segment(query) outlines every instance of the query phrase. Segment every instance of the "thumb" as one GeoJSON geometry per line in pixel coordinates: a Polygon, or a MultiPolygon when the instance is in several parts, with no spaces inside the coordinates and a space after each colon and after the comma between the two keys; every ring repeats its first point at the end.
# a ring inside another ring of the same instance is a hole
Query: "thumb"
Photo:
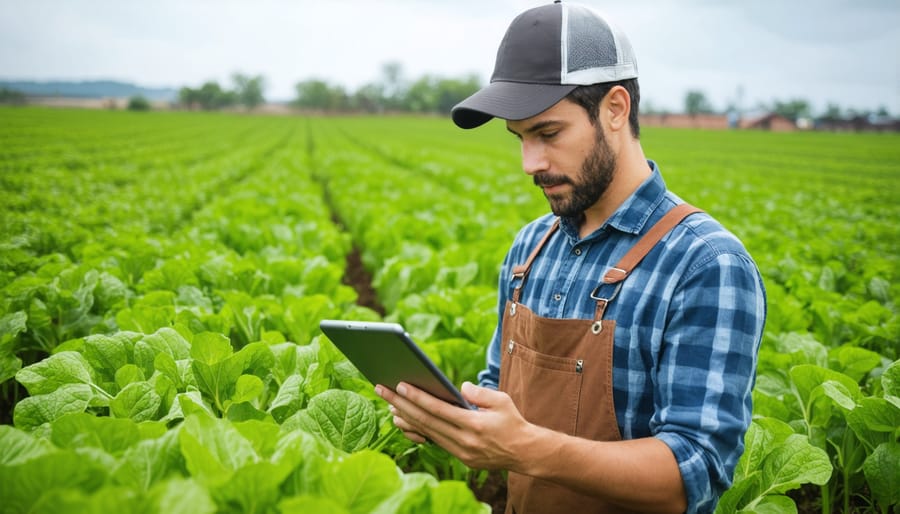
{"type": "Polygon", "coordinates": [[[489,408],[494,407],[508,398],[508,394],[492,389],[478,386],[467,381],[462,384],[460,391],[465,399],[469,402],[481,408],[489,408]]]}

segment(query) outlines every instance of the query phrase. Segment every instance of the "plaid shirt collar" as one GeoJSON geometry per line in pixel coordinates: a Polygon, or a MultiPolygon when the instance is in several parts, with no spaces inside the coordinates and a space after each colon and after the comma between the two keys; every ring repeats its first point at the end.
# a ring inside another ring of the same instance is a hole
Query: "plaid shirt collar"
{"type": "MultiPolygon", "coordinates": [[[[651,215],[663,200],[667,190],[666,185],[656,163],[648,159],[648,164],[651,169],[651,174],[596,231],[583,239],[587,241],[604,237],[610,229],[637,235],[642,233],[651,215]]],[[[560,229],[573,244],[580,241],[579,234],[579,221],[574,218],[562,217],[560,221],[560,229]]]]}

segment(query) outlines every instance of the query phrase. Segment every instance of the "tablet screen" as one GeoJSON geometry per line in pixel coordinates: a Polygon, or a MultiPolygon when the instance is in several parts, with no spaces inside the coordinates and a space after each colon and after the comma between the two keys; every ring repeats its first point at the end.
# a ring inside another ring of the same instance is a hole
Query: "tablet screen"
{"type": "Polygon", "coordinates": [[[465,401],[458,390],[415,343],[400,324],[392,323],[337,320],[321,320],[320,329],[372,384],[380,384],[395,390],[399,382],[406,382],[448,402],[468,408],[474,408],[465,401]]]}

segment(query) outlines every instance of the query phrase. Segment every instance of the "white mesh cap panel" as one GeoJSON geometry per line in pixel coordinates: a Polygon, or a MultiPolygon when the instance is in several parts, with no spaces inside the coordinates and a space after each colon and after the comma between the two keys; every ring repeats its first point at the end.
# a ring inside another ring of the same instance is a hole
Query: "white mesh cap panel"
{"type": "Polygon", "coordinates": [[[637,66],[630,43],[622,32],[605,20],[603,16],[587,7],[562,3],[562,38],[561,44],[562,58],[561,83],[583,85],[622,80],[637,77],[637,66]]]}

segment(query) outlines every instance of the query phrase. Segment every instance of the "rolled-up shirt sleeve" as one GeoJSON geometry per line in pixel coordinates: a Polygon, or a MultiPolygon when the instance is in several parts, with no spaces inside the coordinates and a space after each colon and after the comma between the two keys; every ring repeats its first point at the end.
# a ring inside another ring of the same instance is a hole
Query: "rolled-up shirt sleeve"
{"type": "Polygon", "coordinates": [[[720,496],[731,484],[733,473],[743,449],[743,437],[751,418],[751,391],[754,383],[758,349],[766,313],[764,288],[756,268],[746,255],[723,253],[694,264],[673,296],[659,351],[654,413],[650,421],[651,433],[670,447],[679,465],[689,505],[688,512],[712,512],[720,496]]]}

